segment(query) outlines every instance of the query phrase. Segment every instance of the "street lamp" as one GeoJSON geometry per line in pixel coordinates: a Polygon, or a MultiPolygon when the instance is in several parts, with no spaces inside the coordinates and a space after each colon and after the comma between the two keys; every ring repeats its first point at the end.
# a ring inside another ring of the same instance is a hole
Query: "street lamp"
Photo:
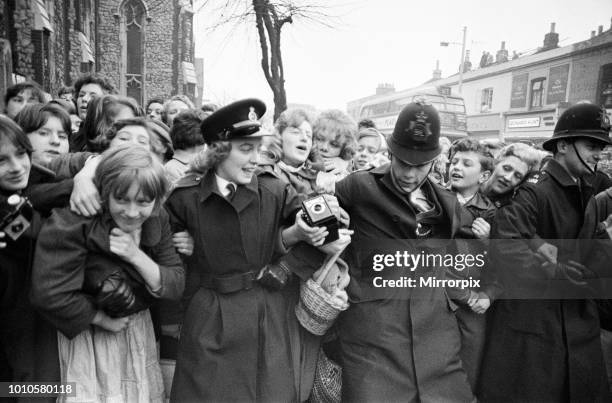
{"type": "Polygon", "coordinates": [[[463,28],[463,38],[462,43],[454,42],[440,42],[440,46],[448,47],[449,44],[458,45],[462,45],[461,56],[461,61],[459,71],[459,76],[458,91],[460,95],[462,92],[463,73],[464,71],[465,56],[466,38],[467,28],[465,25],[463,28]]]}

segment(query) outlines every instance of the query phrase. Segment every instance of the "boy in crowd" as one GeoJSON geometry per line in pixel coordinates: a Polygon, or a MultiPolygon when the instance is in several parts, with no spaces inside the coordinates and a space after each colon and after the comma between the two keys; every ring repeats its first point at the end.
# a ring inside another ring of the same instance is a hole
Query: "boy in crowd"
{"type": "Polygon", "coordinates": [[[43,91],[34,83],[27,82],[25,83],[18,83],[8,88],[5,94],[4,101],[4,112],[9,118],[14,119],[17,114],[24,108],[26,104],[42,103],[46,103],[43,91]]]}
{"type": "MultiPolygon", "coordinates": [[[[470,255],[484,254],[490,233],[491,225],[495,212],[495,207],[491,201],[480,193],[479,189],[483,183],[487,181],[493,169],[493,158],[489,151],[477,140],[469,138],[465,138],[454,144],[450,150],[449,183],[460,204],[469,211],[473,218],[471,228],[476,238],[482,242],[470,241],[468,249],[470,255]]],[[[455,312],[461,336],[461,346],[460,355],[472,389],[475,390],[485,339],[485,311],[490,307],[490,298],[484,290],[478,289],[448,289],[449,296],[459,302],[459,307],[455,312]]],[[[465,269],[459,273],[462,277],[476,279],[480,279],[480,271],[487,268],[465,269]]]]}

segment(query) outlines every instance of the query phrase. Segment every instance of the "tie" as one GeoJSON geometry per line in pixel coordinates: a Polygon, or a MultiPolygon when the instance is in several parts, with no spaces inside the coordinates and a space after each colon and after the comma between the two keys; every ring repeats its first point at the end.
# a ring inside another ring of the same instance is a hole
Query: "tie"
{"type": "Polygon", "coordinates": [[[419,213],[424,213],[432,209],[433,207],[424,194],[420,189],[410,193],[409,198],[410,203],[416,208],[419,213]]]}
{"type": "Polygon", "coordinates": [[[229,201],[232,201],[233,197],[234,197],[236,192],[236,188],[234,184],[232,183],[228,183],[226,186],[226,188],[229,192],[227,196],[226,196],[229,201]]]}

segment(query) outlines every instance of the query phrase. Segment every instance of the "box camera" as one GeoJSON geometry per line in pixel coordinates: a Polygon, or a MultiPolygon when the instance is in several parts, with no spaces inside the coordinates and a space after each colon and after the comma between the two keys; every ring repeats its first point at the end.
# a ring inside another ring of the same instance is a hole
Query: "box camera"
{"type": "Polygon", "coordinates": [[[302,216],[305,222],[312,227],[318,227],[322,226],[326,227],[329,233],[325,239],[324,244],[334,241],[338,239],[338,234],[339,222],[324,198],[324,196],[320,195],[309,199],[302,202],[303,215],[302,216]]]}
{"type": "Polygon", "coordinates": [[[30,227],[30,223],[33,215],[33,208],[27,198],[14,194],[9,197],[5,200],[0,202],[0,231],[4,232],[9,238],[15,241],[30,227]]]}

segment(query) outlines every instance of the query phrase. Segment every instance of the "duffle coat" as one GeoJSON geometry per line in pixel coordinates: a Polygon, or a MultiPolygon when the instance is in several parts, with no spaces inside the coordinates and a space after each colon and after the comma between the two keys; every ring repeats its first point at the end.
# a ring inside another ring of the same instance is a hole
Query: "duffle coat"
{"type": "Polygon", "coordinates": [[[490,317],[490,329],[481,372],[479,399],[485,402],[584,402],[609,401],[600,341],[600,325],[595,300],[589,299],[569,298],[560,298],[568,292],[581,292],[562,280],[551,280],[542,269],[542,260],[538,259],[535,252],[542,242],[548,242],[558,247],[558,262],[580,261],[577,238],[583,222],[585,208],[593,190],[584,180],[579,183],[574,181],[560,163],[553,159],[549,161],[541,173],[531,178],[518,189],[512,203],[499,210],[493,231],[490,255],[494,265],[498,265],[504,289],[503,299],[498,301],[490,317]]]}
{"type": "MultiPolygon", "coordinates": [[[[440,253],[451,252],[454,243],[450,239],[466,232],[472,220],[468,212],[460,206],[454,195],[426,179],[421,188],[435,209],[419,214],[404,194],[400,193],[392,183],[389,164],[367,171],[357,171],[336,184],[336,196],[351,217],[351,227],[355,232],[345,255],[352,275],[348,290],[351,307],[341,314],[338,322],[343,372],[343,401],[358,402],[384,401],[389,402],[471,402],[473,396],[459,356],[460,336],[452,306],[443,287],[387,287],[373,288],[373,278],[379,275],[397,278],[396,268],[391,266],[372,274],[373,254],[403,252],[418,254],[422,251],[440,253]],[[417,232],[424,234],[416,244],[417,232]]],[[[419,266],[413,273],[442,280],[447,276],[443,267],[426,269],[419,266]]],[[[411,272],[398,270],[405,275],[411,272]]]]}
{"type": "Polygon", "coordinates": [[[271,291],[254,281],[240,291],[225,293],[205,283],[212,278],[222,279],[250,272],[257,273],[280,252],[280,229],[282,225],[291,223],[302,199],[291,186],[266,172],[254,177],[249,184],[238,186],[232,201],[224,198],[217,187],[214,171],[208,171],[200,174],[189,174],[178,182],[166,205],[176,230],[186,230],[193,236],[195,243],[194,253],[187,261],[186,311],[180,338],[171,398],[172,402],[215,401],[273,401],[286,402],[306,399],[310,390],[303,390],[293,357],[291,343],[297,341],[290,333],[299,331],[294,311],[296,297],[285,293],[295,292],[296,288],[287,287],[281,291],[271,291]]]}

